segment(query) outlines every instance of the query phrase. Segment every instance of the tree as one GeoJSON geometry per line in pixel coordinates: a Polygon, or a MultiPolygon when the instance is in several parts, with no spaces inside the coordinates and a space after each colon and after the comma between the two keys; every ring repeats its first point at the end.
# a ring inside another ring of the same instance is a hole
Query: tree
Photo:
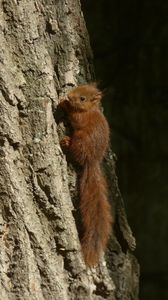
{"type": "Polygon", "coordinates": [[[115,235],[111,239],[106,259],[107,264],[102,260],[96,269],[87,269],[81,256],[77,227],[74,221],[77,221],[75,203],[78,199],[77,195],[76,172],[67,162],[58,142],[64,129],[63,125],[58,123],[56,109],[58,102],[58,97],[74,85],[89,81],[94,77],[91,51],[88,36],[79,1],[75,0],[64,1],[40,0],[5,0],[0,2],[0,39],[1,43],[0,62],[0,157],[1,164],[0,177],[1,212],[0,217],[1,232],[0,247],[0,283],[1,299],[5,300],[12,299],[107,299],[138,299],[138,265],[136,259],[131,253],[135,246],[135,242],[127,222],[115,172],[115,166],[114,155],[109,151],[105,164],[106,171],[110,180],[111,199],[115,208],[115,235]]]}

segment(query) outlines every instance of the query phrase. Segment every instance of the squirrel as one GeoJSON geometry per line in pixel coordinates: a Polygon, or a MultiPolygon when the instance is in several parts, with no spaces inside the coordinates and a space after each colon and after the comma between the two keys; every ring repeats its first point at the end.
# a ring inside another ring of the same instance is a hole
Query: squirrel
{"type": "Polygon", "coordinates": [[[81,242],[83,257],[86,265],[91,267],[97,265],[97,264],[102,253],[105,249],[111,232],[112,218],[110,205],[107,199],[107,185],[104,177],[102,173],[100,165],[105,155],[109,142],[109,126],[103,114],[100,109],[100,102],[102,98],[102,92],[97,88],[96,84],[92,83],[91,84],[81,85],[71,90],[67,95],[67,99],[62,100],[60,103],[61,107],[66,111],[68,118],[73,129],[72,137],[66,136],[61,140],[61,146],[65,149],[69,151],[74,161],[80,165],[82,170],[79,180],[80,206],[80,210],[84,231],[84,232],[81,242]]]}

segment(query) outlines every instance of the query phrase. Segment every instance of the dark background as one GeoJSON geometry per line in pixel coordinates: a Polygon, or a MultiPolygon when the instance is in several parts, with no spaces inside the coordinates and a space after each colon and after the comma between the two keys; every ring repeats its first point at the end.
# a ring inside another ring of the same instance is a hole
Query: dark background
{"type": "Polygon", "coordinates": [[[100,85],[105,91],[105,98],[103,104],[105,112],[111,126],[112,136],[112,147],[118,158],[117,167],[117,172],[120,188],[125,202],[128,219],[137,241],[136,255],[141,267],[140,300],[168,300],[168,173],[168,74],[167,70],[168,54],[168,3],[161,0],[157,1],[153,0],[140,1],[134,0],[125,1],[117,0],[85,0],[81,1],[94,55],[94,60],[97,80],[100,81],[100,85]]]}

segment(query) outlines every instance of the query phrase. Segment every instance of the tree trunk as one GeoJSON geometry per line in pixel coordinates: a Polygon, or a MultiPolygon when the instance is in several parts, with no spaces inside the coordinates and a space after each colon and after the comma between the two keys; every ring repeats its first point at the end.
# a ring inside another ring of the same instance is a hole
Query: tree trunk
{"type": "Polygon", "coordinates": [[[71,86],[90,81],[94,77],[93,73],[92,56],[87,32],[81,10],[79,0],[4,0],[0,0],[0,39],[1,43],[0,56],[0,157],[1,164],[0,177],[0,268],[0,292],[2,300],[59,299],[138,299],[138,280],[139,270],[137,262],[131,252],[135,246],[135,242],[127,222],[121,197],[118,189],[113,156],[110,151],[104,165],[108,175],[112,201],[113,213],[115,217],[115,237],[113,234],[106,256],[106,264],[104,258],[96,268],[89,269],[85,266],[81,254],[77,228],[75,223],[76,217],[76,211],[74,205],[78,200],[76,182],[76,174],[73,168],[66,162],[66,158],[60,147],[59,140],[64,129],[62,124],[56,124],[58,112],[55,114],[59,96],[65,93],[71,86]]]}

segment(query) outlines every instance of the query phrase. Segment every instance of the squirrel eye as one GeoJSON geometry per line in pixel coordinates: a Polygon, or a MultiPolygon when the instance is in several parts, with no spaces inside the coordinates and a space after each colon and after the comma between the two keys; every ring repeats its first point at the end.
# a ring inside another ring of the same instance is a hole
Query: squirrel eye
{"type": "Polygon", "coordinates": [[[80,100],[83,101],[85,101],[86,97],[84,96],[80,96],[80,100]]]}

